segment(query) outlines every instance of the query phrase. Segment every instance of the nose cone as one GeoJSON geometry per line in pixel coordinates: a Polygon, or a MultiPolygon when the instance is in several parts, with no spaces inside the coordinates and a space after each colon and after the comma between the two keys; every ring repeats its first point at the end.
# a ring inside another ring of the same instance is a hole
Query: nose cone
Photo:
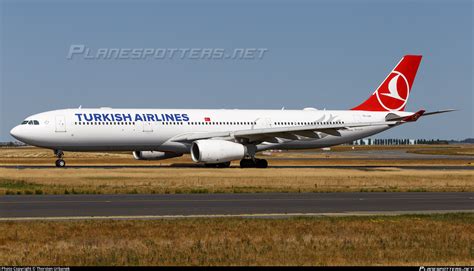
{"type": "Polygon", "coordinates": [[[13,128],[10,132],[11,136],[18,140],[22,141],[22,137],[21,128],[20,126],[17,126],[13,128]]]}

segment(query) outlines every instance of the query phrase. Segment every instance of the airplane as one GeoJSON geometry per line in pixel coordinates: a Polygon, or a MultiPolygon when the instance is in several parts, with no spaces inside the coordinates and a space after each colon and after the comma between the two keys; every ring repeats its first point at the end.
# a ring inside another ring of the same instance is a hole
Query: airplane
{"type": "Polygon", "coordinates": [[[231,161],[240,160],[241,168],[267,168],[268,162],[264,159],[256,158],[257,153],[265,150],[322,148],[347,143],[376,134],[403,124],[417,121],[420,117],[453,111],[452,109],[430,112],[423,110],[407,113],[405,109],[422,56],[418,55],[405,55],[366,101],[349,110],[318,110],[314,108],[305,108],[301,110],[245,110],[205,109],[115,109],[106,107],[66,109],[44,112],[30,116],[10,131],[11,135],[18,140],[33,146],[52,149],[56,158],[56,167],[65,167],[64,151],[93,151],[97,152],[118,151],[131,151],[136,160],[161,160],[190,154],[193,161],[211,167],[223,168],[230,166],[231,161]]]}

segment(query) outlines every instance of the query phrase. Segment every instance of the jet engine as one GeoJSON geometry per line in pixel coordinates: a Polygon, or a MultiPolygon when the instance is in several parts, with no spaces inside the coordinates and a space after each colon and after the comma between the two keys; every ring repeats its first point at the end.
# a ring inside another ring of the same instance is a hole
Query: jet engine
{"type": "Polygon", "coordinates": [[[170,158],[182,156],[184,154],[168,152],[152,151],[135,151],[134,150],[133,155],[136,160],[159,160],[168,159],[170,158]]]}
{"type": "Polygon", "coordinates": [[[223,140],[198,140],[192,143],[191,150],[191,156],[194,162],[211,163],[219,163],[228,162],[234,160],[239,160],[244,158],[246,150],[244,145],[241,144],[223,140]]]}

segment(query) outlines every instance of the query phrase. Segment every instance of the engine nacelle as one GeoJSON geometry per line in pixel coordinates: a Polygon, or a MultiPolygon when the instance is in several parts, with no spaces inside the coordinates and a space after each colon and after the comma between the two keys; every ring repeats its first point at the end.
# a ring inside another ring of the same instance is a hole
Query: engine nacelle
{"type": "Polygon", "coordinates": [[[198,140],[192,143],[191,150],[191,156],[194,162],[211,163],[219,163],[228,162],[234,160],[239,160],[244,158],[246,150],[245,151],[245,146],[241,144],[223,140],[198,140]]]}
{"type": "Polygon", "coordinates": [[[133,155],[136,160],[160,160],[172,158],[182,156],[183,154],[169,152],[151,151],[135,151],[134,150],[133,155]]]}

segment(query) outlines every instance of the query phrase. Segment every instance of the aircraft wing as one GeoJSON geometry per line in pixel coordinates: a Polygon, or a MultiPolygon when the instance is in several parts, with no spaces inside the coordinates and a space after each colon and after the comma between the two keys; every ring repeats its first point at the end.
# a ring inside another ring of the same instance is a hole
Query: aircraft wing
{"type": "Polygon", "coordinates": [[[171,141],[186,142],[191,142],[196,140],[216,138],[228,140],[237,139],[244,139],[249,142],[261,142],[266,141],[275,143],[280,142],[277,138],[294,140],[304,138],[321,138],[321,134],[337,136],[341,135],[339,131],[350,128],[373,126],[396,125],[400,123],[397,121],[384,121],[382,122],[352,123],[320,125],[292,126],[290,127],[279,127],[265,128],[247,129],[231,131],[215,132],[199,132],[182,134],[170,139],[171,141]]]}

